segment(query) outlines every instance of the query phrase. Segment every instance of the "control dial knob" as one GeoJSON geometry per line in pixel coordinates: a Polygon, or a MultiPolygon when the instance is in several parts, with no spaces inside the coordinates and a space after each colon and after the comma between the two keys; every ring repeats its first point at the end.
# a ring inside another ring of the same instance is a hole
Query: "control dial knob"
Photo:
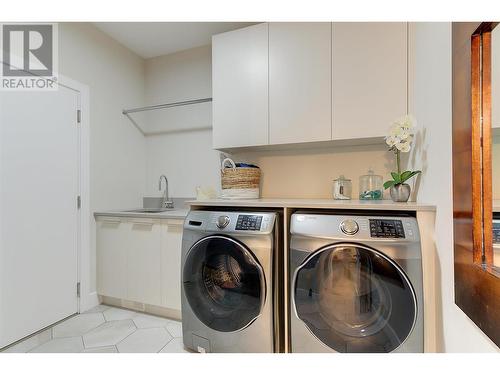
{"type": "Polygon", "coordinates": [[[216,225],[219,229],[223,229],[224,228],[229,224],[230,220],[231,219],[227,216],[223,215],[224,216],[220,216],[217,218],[216,225]]]}
{"type": "Polygon", "coordinates": [[[340,224],[340,228],[342,232],[348,235],[352,235],[356,234],[359,230],[359,227],[356,221],[351,219],[346,219],[340,224]]]}

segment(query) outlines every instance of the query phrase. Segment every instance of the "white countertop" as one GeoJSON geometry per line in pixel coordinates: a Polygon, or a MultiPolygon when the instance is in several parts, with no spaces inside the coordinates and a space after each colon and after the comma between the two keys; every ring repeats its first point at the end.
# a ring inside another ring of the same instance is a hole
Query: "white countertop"
{"type": "Polygon", "coordinates": [[[365,200],[344,200],[322,199],[305,199],[283,198],[262,198],[260,199],[250,199],[232,200],[224,199],[202,200],[193,200],[186,203],[192,206],[208,206],[243,207],[282,208],[318,208],[341,209],[355,209],[378,210],[411,211],[435,211],[436,207],[433,205],[414,202],[399,203],[395,203],[390,200],[364,201],[365,200]]]}
{"type": "MultiPolygon", "coordinates": [[[[191,200],[186,203],[191,206],[246,207],[277,208],[313,208],[336,209],[354,209],[377,210],[410,211],[436,211],[436,206],[414,202],[400,203],[395,203],[390,200],[366,201],[356,200],[313,199],[281,198],[263,198],[261,199],[250,199],[232,200],[224,199],[202,200],[191,200]]],[[[95,217],[101,216],[124,217],[152,218],[161,219],[178,218],[183,219],[187,216],[189,209],[183,208],[159,212],[146,213],[142,212],[135,212],[124,210],[108,210],[98,211],[94,213],[95,217]]]]}
{"type": "Polygon", "coordinates": [[[119,210],[99,211],[94,213],[95,217],[101,216],[122,217],[132,217],[145,218],[168,219],[183,219],[188,215],[189,209],[184,208],[182,209],[177,209],[160,212],[134,212],[123,210],[119,210]]]}

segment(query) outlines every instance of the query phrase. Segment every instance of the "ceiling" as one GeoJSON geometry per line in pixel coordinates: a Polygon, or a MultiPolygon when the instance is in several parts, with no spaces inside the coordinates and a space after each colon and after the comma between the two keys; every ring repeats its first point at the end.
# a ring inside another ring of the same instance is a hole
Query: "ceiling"
{"type": "Polygon", "coordinates": [[[256,23],[230,22],[108,22],[104,23],[94,23],[95,26],[132,51],[144,58],[149,58],[168,54],[183,50],[205,45],[210,44],[212,35],[249,26],[256,23]]]}

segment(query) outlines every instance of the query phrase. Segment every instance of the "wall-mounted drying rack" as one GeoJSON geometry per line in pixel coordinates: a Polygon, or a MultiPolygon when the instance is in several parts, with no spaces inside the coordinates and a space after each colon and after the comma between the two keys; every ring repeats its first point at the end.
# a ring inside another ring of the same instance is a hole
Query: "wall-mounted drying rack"
{"type": "MultiPolygon", "coordinates": [[[[157,134],[170,133],[170,131],[145,132],[138,124],[129,114],[135,113],[169,108],[191,105],[209,102],[212,102],[212,98],[210,96],[209,98],[205,98],[183,101],[161,104],[141,107],[122,110],[122,114],[126,116],[139,131],[144,135],[153,135],[157,134]]],[[[211,127],[204,126],[206,127],[194,128],[197,129],[206,129],[211,127]]]]}

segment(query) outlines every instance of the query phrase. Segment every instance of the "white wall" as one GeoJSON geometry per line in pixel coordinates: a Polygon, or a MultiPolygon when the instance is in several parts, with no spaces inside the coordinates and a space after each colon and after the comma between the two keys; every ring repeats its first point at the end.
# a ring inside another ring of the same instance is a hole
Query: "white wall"
{"type": "Polygon", "coordinates": [[[358,199],[359,189],[359,177],[366,174],[369,168],[373,169],[375,173],[383,175],[385,179],[388,179],[389,170],[395,167],[392,153],[387,152],[386,146],[382,145],[358,146],[339,146],[320,148],[244,152],[231,155],[237,161],[246,161],[254,163],[262,169],[262,196],[268,198],[331,198],[333,181],[342,174],[347,178],[351,179],[353,188],[352,193],[352,199],[358,199]]]}
{"type": "MultiPolygon", "coordinates": [[[[125,107],[133,107],[142,105],[144,101],[144,63],[142,59],[125,48],[90,24],[74,23],[61,23],[59,27],[59,72],[90,87],[90,204],[91,212],[98,210],[137,207],[141,206],[145,177],[145,139],[120,112],[125,107]]],[[[90,292],[95,291],[95,222],[93,216],[90,220],[91,236],[91,260],[90,279],[92,283],[90,292]]]]}
{"type": "Polygon", "coordinates": [[[495,352],[499,350],[454,303],[453,237],[452,178],[452,105],[451,98],[452,92],[451,77],[451,23],[417,23],[412,27],[413,41],[415,46],[412,64],[413,77],[410,82],[411,92],[410,110],[415,114],[421,128],[416,151],[414,165],[423,169],[424,173],[420,186],[418,200],[427,203],[432,203],[437,206],[436,229],[435,239],[438,255],[438,274],[440,274],[440,292],[441,296],[443,329],[441,343],[443,352],[495,352]]]}
{"type": "MultiPolygon", "coordinates": [[[[212,150],[212,133],[210,129],[179,131],[168,134],[149,136],[146,139],[147,161],[146,196],[159,196],[158,187],[158,179],[161,174],[165,174],[169,180],[169,194],[174,197],[194,197],[196,185],[204,185],[217,187],[219,183],[218,174],[219,152],[212,150]]],[[[169,55],[146,60],[145,80],[146,100],[148,104],[157,104],[202,98],[211,97],[211,46],[204,46],[169,55]]],[[[168,109],[155,114],[151,113],[147,119],[148,127],[156,129],[182,129],[187,126],[202,127],[211,126],[211,103],[172,109],[168,109]]]]}

